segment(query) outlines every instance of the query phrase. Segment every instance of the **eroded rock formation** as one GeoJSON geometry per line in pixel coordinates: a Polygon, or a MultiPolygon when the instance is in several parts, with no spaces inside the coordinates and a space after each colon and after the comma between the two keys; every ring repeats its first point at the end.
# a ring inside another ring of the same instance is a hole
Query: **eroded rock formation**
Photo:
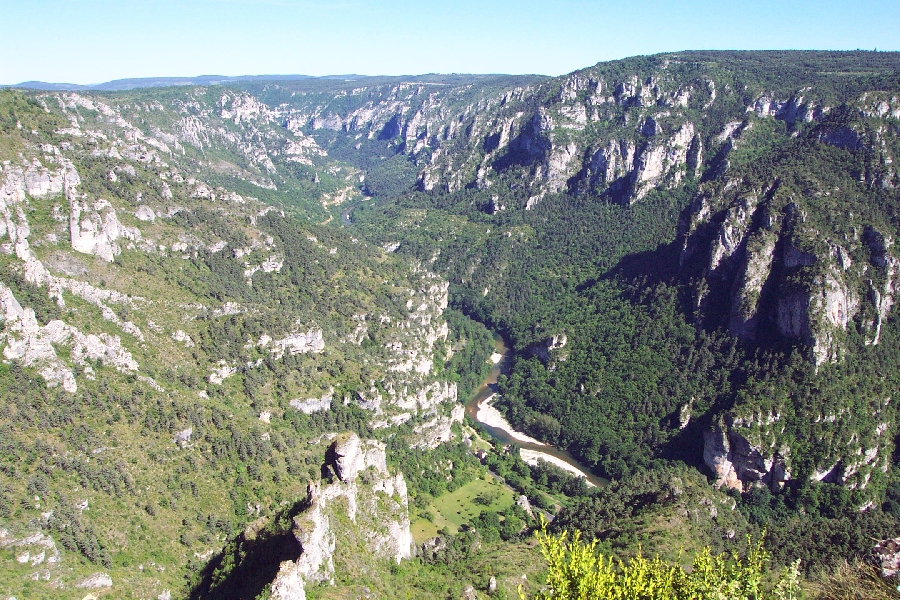
{"type": "Polygon", "coordinates": [[[343,547],[355,552],[364,547],[368,554],[356,560],[393,560],[398,562],[411,556],[412,548],[406,483],[402,473],[391,474],[387,468],[384,444],[362,439],[352,433],[338,435],[327,450],[323,471],[331,477],[309,484],[306,509],[294,519],[293,533],[303,552],[298,559],[282,563],[277,577],[271,586],[272,598],[278,600],[305,600],[305,584],[317,582],[334,582],[335,560],[343,547]]]}

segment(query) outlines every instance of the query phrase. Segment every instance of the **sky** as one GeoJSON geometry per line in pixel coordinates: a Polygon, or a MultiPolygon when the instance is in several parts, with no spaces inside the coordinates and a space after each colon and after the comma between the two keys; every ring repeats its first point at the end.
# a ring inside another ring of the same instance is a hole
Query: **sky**
{"type": "Polygon", "coordinates": [[[290,74],[324,75],[335,74],[394,75],[433,73],[531,73],[559,75],[600,62],[636,55],[693,49],[857,49],[900,50],[900,11],[896,0],[757,0],[738,2],[727,0],[592,0],[469,0],[433,2],[426,0],[0,0],[0,14],[6,24],[0,37],[0,85],[32,80],[88,84],[123,78],[163,76],[290,74]]]}

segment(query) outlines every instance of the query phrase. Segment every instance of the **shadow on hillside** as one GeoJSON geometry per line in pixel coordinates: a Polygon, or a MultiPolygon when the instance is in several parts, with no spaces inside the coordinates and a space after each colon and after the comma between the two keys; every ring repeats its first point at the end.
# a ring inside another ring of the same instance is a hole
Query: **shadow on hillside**
{"type": "MultiPolygon", "coordinates": [[[[655,249],[622,256],[616,265],[596,280],[587,280],[577,287],[580,294],[587,292],[600,281],[615,281],[623,285],[626,297],[632,302],[638,304],[653,302],[654,295],[650,290],[661,284],[681,289],[677,293],[678,310],[688,322],[698,326],[691,313],[690,294],[682,287],[687,283],[689,268],[683,268],[679,263],[682,252],[683,239],[677,236],[672,242],[658,245],[655,249]]],[[[667,460],[678,461],[694,467],[706,474],[710,473],[703,460],[704,440],[703,433],[712,425],[712,416],[726,409],[729,403],[729,397],[722,397],[714,400],[712,405],[701,414],[694,416],[687,425],[679,429],[679,410],[669,416],[669,426],[672,436],[658,447],[656,456],[667,460]]]]}
{"type": "Polygon", "coordinates": [[[188,596],[189,600],[253,600],[275,579],[282,561],[298,559],[301,549],[291,530],[294,516],[305,508],[305,501],[300,501],[289,510],[272,519],[258,531],[254,531],[253,523],[246,530],[225,546],[222,552],[213,557],[199,573],[188,596]]]}
{"type": "Polygon", "coordinates": [[[660,244],[656,249],[627,255],[621,258],[617,264],[598,278],[587,279],[576,286],[576,291],[580,294],[587,292],[601,281],[607,281],[611,280],[626,284],[631,284],[637,288],[648,289],[659,283],[673,284],[677,282],[679,272],[680,240],[676,240],[668,244],[660,244]]]}

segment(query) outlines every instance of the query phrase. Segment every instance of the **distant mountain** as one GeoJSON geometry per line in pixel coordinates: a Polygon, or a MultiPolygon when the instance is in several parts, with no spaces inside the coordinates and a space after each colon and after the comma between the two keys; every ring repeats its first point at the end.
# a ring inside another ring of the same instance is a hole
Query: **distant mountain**
{"type": "MultiPolygon", "coordinates": [[[[121,91],[144,88],[163,87],[187,85],[198,85],[202,86],[227,84],[250,81],[292,81],[312,78],[311,75],[253,75],[239,76],[205,75],[193,77],[159,77],[118,79],[102,83],[82,85],[69,83],[56,83],[37,81],[28,81],[4,87],[11,87],[45,91],[121,91]]],[[[353,75],[328,76],[325,78],[353,78],[358,77],[353,75]]]]}
{"type": "Polygon", "coordinates": [[[276,75],[244,75],[240,76],[204,75],[193,77],[156,77],[119,79],[101,83],[84,85],[71,83],[61,83],[38,81],[27,81],[10,85],[0,85],[0,87],[15,88],[42,91],[123,91],[148,88],[180,86],[197,86],[224,85],[241,83],[299,81],[303,80],[348,81],[365,80],[370,83],[378,81],[406,80],[436,82],[453,82],[458,83],[464,80],[478,80],[495,77],[497,75],[443,74],[433,74],[410,76],[373,76],[353,74],[340,74],[321,76],[314,76],[298,74],[276,75]]]}
{"type": "Polygon", "coordinates": [[[57,597],[62,589],[95,586],[144,597],[304,597],[284,590],[334,578],[334,597],[350,585],[382,597],[461,597],[465,584],[512,597],[537,549],[517,541],[531,509],[563,507],[552,526],[579,530],[621,554],[642,546],[664,554],[709,545],[718,553],[766,527],[764,543],[778,566],[802,559],[806,572],[871,553],[872,540],[896,536],[899,528],[900,355],[900,52],[674,52],[601,63],[566,75],[268,76],[127,79],[90,86],[29,82],[0,91],[0,575],[0,597],[57,597]],[[494,340],[478,320],[502,335],[510,351],[493,400],[515,428],[568,452],[614,483],[590,492],[465,430],[463,399],[481,381],[494,340]],[[375,539],[407,541],[408,530],[422,551],[401,568],[365,545],[375,539]],[[488,467],[527,500],[502,509],[488,467]]]}

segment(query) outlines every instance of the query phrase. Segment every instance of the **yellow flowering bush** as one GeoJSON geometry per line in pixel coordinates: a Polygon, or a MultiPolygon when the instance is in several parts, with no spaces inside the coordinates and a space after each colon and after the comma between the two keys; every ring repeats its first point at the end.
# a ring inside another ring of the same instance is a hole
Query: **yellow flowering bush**
{"type": "MultiPolygon", "coordinates": [[[[649,559],[639,554],[626,563],[603,555],[596,550],[597,542],[583,543],[579,531],[570,536],[567,531],[557,535],[548,534],[544,528],[538,535],[542,553],[549,567],[545,588],[533,600],[796,600],[800,598],[799,575],[799,561],[775,577],[765,571],[769,558],[760,541],[754,544],[749,541],[746,556],[742,559],[737,553],[712,555],[708,548],[697,555],[690,570],[664,562],[659,557],[649,559]]],[[[520,600],[528,600],[520,588],[520,600]]]]}

